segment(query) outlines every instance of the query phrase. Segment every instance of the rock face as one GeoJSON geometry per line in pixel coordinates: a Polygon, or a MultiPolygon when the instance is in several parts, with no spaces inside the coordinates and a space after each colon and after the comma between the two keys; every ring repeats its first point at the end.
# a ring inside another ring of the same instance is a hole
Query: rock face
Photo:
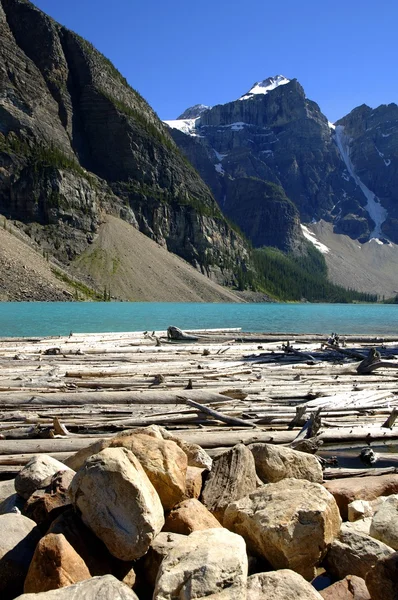
{"type": "Polygon", "coordinates": [[[398,494],[388,497],[374,515],[370,527],[370,535],[375,538],[383,542],[398,551],[398,494]]]}
{"type": "Polygon", "coordinates": [[[146,102],[127,82],[114,66],[89,43],[51,19],[26,0],[0,0],[0,67],[3,74],[0,107],[0,213],[21,221],[44,249],[66,263],[82,252],[93,239],[104,212],[115,214],[128,221],[157,242],[183,257],[205,273],[225,282],[234,276],[228,265],[230,261],[247,264],[247,249],[245,243],[228,225],[208,188],[178,150],[167,130],[146,102]]]}
{"type": "Polygon", "coordinates": [[[257,574],[248,577],[247,584],[247,600],[320,600],[322,597],[304,578],[292,570],[286,569],[282,569],[277,571],[257,574]]]}
{"type": "Polygon", "coordinates": [[[286,478],[305,479],[317,483],[323,483],[323,474],[321,466],[318,460],[312,455],[290,449],[269,444],[253,444],[249,446],[254,456],[257,474],[264,483],[270,483],[279,481],[286,478]]]}
{"type": "Polygon", "coordinates": [[[364,579],[367,573],[376,563],[380,559],[389,556],[395,551],[383,543],[369,536],[355,532],[343,526],[338,538],[333,541],[326,557],[325,563],[328,571],[337,578],[341,579],[349,575],[355,575],[364,579]]]}
{"type": "Polygon", "coordinates": [[[398,493],[398,475],[392,473],[391,475],[371,476],[360,478],[348,478],[329,481],[324,484],[325,488],[333,494],[339,507],[343,520],[347,520],[348,516],[348,505],[355,500],[366,500],[370,501],[382,496],[387,496],[398,493]]]}
{"type": "Polygon", "coordinates": [[[41,487],[43,481],[61,471],[70,470],[68,467],[59,461],[47,455],[36,455],[24,466],[18,474],[15,480],[15,489],[19,495],[26,499],[28,499],[31,494],[41,487]]]}
{"type": "Polygon", "coordinates": [[[114,556],[125,561],[138,559],[146,553],[151,542],[160,531],[164,524],[163,510],[159,497],[134,454],[124,448],[108,448],[88,459],[85,464],[76,474],[72,482],[70,490],[72,501],[82,514],[82,519],[103,542],[114,556]]]}
{"type": "Polygon", "coordinates": [[[209,512],[203,504],[196,499],[188,499],[175,507],[167,516],[163,530],[167,532],[171,532],[184,535],[188,535],[194,531],[222,527],[215,517],[209,512]]]}
{"type": "Polygon", "coordinates": [[[256,489],[257,485],[257,480],[255,466],[253,456],[249,449],[243,444],[238,445],[217,457],[213,461],[213,466],[205,482],[202,494],[202,501],[212,514],[222,523],[225,510],[231,501],[240,499],[256,489]]]}
{"type": "Polygon", "coordinates": [[[13,514],[0,515],[0,597],[4,600],[12,600],[23,591],[23,584],[37,544],[40,539],[41,535],[35,523],[29,519],[21,515],[13,514]]]}
{"type": "Polygon", "coordinates": [[[24,583],[24,593],[38,593],[65,587],[90,578],[91,574],[83,560],[77,553],[62,534],[48,534],[40,540],[37,546],[24,583]]]}
{"type": "Polygon", "coordinates": [[[332,496],[319,484],[293,479],[286,479],[280,482],[266,485],[238,501],[230,504],[224,515],[224,526],[244,537],[250,552],[264,558],[276,569],[288,568],[297,572],[307,579],[313,579],[314,569],[321,561],[330,545],[339,532],[341,522],[337,506],[332,496]]]}
{"type": "Polygon", "coordinates": [[[396,600],[398,596],[397,592],[398,588],[398,553],[395,553],[385,558],[378,561],[375,565],[368,573],[366,577],[366,584],[370,593],[372,600],[396,600]]]}
{"type": "Polygon", "coordinates": [[[241,600],[242,594],[246,592],[247,569],[247,560],[245,544],[243,538],[224,529],[211,529],[207,530],[194,532],[179,543],[166,555],[161,564],[153,596],[154,600],[171,600],[178,597],[185,597],[194,600],[234,587],[237,600],[241,600]]]}
{"type": "Polygon", "coordinates": [[[131,589],[111,575],[107,575],[100,577],[95,577],[61,589],[44,592],[37,594],[24,594],[20,596],[15,600],[77,600],[95,600],[112,598],[112,600],[138,600],[137,596],[131,589]]]}

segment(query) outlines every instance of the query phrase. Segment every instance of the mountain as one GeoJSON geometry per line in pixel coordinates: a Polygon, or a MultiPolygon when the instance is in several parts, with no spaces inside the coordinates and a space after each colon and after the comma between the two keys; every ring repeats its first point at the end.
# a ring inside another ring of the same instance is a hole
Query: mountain
{"type": "Polygon", "coordinates": [[[0,213],[23,224],[23,230],[39,248],[67,266],[94,243],[107,216],[112,215],[122,219],[163,247],[191,263],[198,271],[223,284],[233,284],[235,266],[244,270],[248,269],[248,251],[246,243],[224,218],[210,190],[177,147],[165,126],[146,102],[126,81],[113,65],[88,42],[51,19],[27,0],[0,0],[0,213]]]}
{"type": "Polygon", "coordinates": [[[184,118],[174,121],[166,121],[176,142],[210,187],[224,213],[234,219],[255,246],[272,245],[285,251],[302,252],[302,231],[299,224],[323,220],[331,223],[336,234],[344,234],[363,243],[374,237],[392,243],[398,243],[398,106],[393,104],[373,110],[365,106],[359,107],[334,125],[329,122],[316,103],[306,97],[304,90],[297,80],[278,75],[256,83],[237,100],[205,109],[198,113],[194,110],[183,114],[184,118]]]}

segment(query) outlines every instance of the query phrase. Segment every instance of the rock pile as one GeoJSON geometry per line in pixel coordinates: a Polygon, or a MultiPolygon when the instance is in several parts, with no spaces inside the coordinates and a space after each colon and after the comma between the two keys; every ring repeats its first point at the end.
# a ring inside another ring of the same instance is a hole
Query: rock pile
{"type": "Polygon", "coordinates": [[[0,485],[0,596],[1,600],[26,599],[60,600],[109,598],[113,600],[269,600],[314,600],[323,598],[329,600],[393,600],[398,598],[398,547],[397,538],[398,496],[378,497],[377,490],[395,492],[396,480],[373,482],[372,491],[364,480],[324,485],[320,468],[316,458],[291,449],[264,444],[238,445],[212,460],[202,448],[174,438],[162,428],[153,426],[126,432],[78,452],[63,464],[47,456],[39,455],[30,460],[17,476],[12,488],[9,483],[0,485]],[[329,586],[319,591],[321,579],[329,586]],[[348,514],[350,522],[342,521],[348,514]]]}

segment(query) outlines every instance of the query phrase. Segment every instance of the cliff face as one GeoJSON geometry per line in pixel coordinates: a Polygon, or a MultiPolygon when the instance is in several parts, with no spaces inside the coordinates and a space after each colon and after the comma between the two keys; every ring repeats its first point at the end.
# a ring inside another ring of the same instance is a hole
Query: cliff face
{"type": "Polygon", "coordinates": [[[363,241],[368,240],[378,227],[379,215],[368,207],[368,198],[361,187],[362,179],[390,213],[383,227],[384,233],[390,232],[391,239],[397,239],[391,233],[395,226],[396,213],[394,195],[396,187],[398,133],[397,106],[392,105],[371,111],[368,107],[357,109],[338,124],[344,126],[349,147],[341,148],[339,132],[327,120],[316,103],[306,98],[303,88],[296,80],[289,81],[280,76],[256,84],[248,94],[233,102],[200,111],[186,111],[179,120],[169,122],[173,137],[182,150],[193,163],[213,192],[223,211],[236,219],[239,226],[248,234],[255,245],[260,245],[274,236],[274,226],[268,212],[262,216],[264,195],[261,186],[249,183],[242,185],[242,179],[255,179],[276,184],[293,203],[296,211],[285,204],[284,218],[279,212],[277,246],[282,249],[294,249],[300,246],[298,228],[293,224],[300,218],[302,222],[324,219],[333,223],[335,231],[363,241]],[[261,224],[262,236],[250,232],[253,213],[261,224]],[[352,165],[347,166],[346,156],[352,159],[352,165]],[[281,85],[274,85],[278,79],[283,80],[281,85]]]}
{"type": "Polygon", "coordinates": [[[227,264],[245,264],[247,254],[244,242],[227,224],[208,188],[178,149],[165,127],[142,97],[130,87],[113,65],[85,40],[55,22],[26,0],[0,0],[0,213],[26,223],[26,229],[43,246],[65,262],[71,260],[91,242],[105,213],[115,214],[134,225],[157,242],[185,258],[201,270],[223,282],[229,281],[234,277],[227,264]]]}

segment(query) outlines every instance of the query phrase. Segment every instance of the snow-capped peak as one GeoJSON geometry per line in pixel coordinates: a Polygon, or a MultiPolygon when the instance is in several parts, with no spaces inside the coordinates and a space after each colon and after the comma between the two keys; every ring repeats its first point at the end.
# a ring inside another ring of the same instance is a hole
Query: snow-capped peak
{"type": "Polygon", "coordinates": [[[291,81],[282,75],[277,75],[274,77],[270,77],[260,82],[255,83],[248,93],[242,96],[239,100],[244,100],[249,99],[258,94],[266,94],[269,92],[282,85],[285,85],[291,81]]]}
{"type": "Polygon", "coordinates": [[[196,105],[191,107],[185,110],[177,119],[178,120],[193,119],[198,117],[204,112],[210,109],[212,107],[202,104],[198,104],[196,105]]]}

